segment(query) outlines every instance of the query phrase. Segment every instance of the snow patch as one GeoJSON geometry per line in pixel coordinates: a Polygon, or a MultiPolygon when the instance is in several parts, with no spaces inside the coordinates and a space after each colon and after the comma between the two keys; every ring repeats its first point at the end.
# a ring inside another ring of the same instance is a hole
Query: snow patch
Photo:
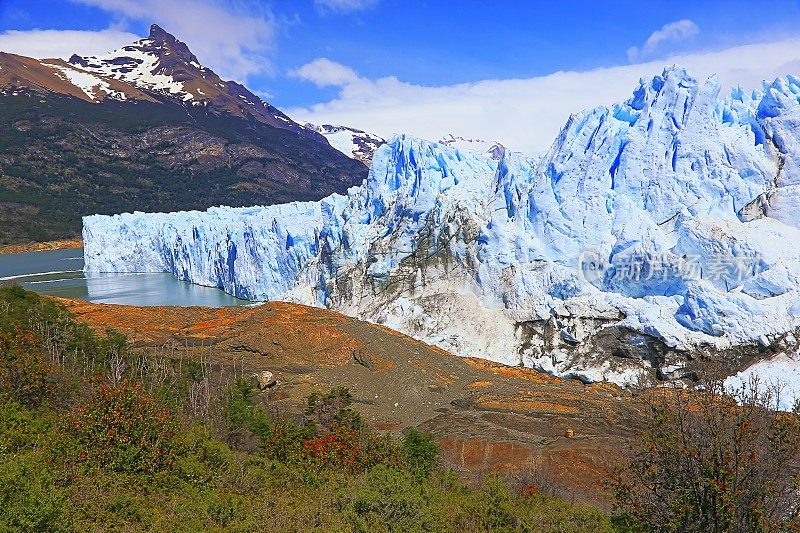
{"type": "Polygon", "coordinates": [[[125,94],[119,91],[113,90],[108,82],[88,72],[76,68],[53,64],[43,63],[58,71],[63,79],[76,86],[92,100],[96,102],[102,99],[101,95],[120,100],[126,100],[125,94]]]}
{"type": "Polygon", "coordinates": [[[165,74],[159,73],[159,56],[144,51],[138,46],[147,44],[147,39],[100,56],[91,56],[83,58],[84,64],[83,68],[90,72],[127,82],[139,87],[173,96],[178,96],[183,100],[188,102],[194,99],[194,95],[187,91],[184,84],[165,74]]]}

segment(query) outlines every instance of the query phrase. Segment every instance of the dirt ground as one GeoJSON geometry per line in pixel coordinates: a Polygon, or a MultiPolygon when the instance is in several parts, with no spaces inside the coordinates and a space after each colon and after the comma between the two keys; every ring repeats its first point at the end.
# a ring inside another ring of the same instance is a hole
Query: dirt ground
{"type": "Polygon", "coordinates": [[[325,310],[284,303],[272,303],[250,308],[218,308],[135,307],[91,304],[83,301],[63,300],[82,322],[101,330],[112,327],[128,335],[136,348],[146,349],[170,347],[189,356],[200,348],[214,360],[239,366],[249,372],[268,370],[275,374],[279,385],[265,393],[297,408],[310,393],[344,385],[352,391],[358,409],[377,430],[398,431],[414,426],[434,434],[442,447],[444,460],[468,481],[477,481],[494,472],[570,499],[603,505],[607,504],[603,482],[627,448],[641,414],[640,403],[632,393],[609,384],[586,385],[576,380],[563,380],[528,369],[504,366],[482,360],[461,358],[388,329],[325,310]]]}
{"type": "Polygon", "coordinates": [[[77,238],[70,240],[66,240],[43,242],[6,245],[0,245],[0,255],[8,254],[32,252],[48,251],[66,249],[77,249],[83,247],[83,242],[77,238]]]}

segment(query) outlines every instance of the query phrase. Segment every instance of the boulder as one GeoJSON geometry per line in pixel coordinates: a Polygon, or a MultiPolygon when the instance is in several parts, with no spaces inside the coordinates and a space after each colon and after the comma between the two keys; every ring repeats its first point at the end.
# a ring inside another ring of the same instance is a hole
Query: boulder
{"type": "Polygon", "coordinates": [[[264,370],[253,374],[252,376],[260,391],[264,391],[274,387],[277,383],[273,373],[269,371],[264,370]]]}

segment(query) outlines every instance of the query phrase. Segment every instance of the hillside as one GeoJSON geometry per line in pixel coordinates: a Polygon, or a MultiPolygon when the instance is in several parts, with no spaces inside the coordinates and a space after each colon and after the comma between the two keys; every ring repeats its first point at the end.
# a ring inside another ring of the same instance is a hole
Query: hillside
{"type": "Polygon", "coordinates": [[[276,302],[252,308],[162,308],[104,305],[73,300],[63,301],[78,320],[101,332],[109,328],[125,333],[138,351],[163,350],[188,359],[203,358],[207,363],[239,368],[245,374],[270,370],[279,383],[267,396],[274,410],[290,412],[300,409],[307,395],[343,385],[351,391],[358,409],[370,426],[399,433],[415,426],[432,434],[441,446],[443,463],[459,471],[463,479],[475,482],[495,472],[505,477],[538,477],[537,483],[548,482],[548,492],[603,506],[610,505],[602,484],[626,448],[640,421],[642,403],[628,392],[610,384],[585,385],[576,380],[562,380],[531,370],[504,366],[477,359],[460,358],[386,328],[316,308],[276,302]]]}
{"type": "Polygon", "coordinates": [[[219,204],[242,206],[318,199],[360,183],[366,176],[366,167],[331,147],[322,135],[299,125],[237,83],[223,81],[209,69],[202,66],[186,46],[155,25],[148,38],[98,59],[73,56],[70,63],[57,60],[37,60],[0,52],[0,244],[61,239],[79,235],[81,216],[97,213],[204,209],[219,204]]]}
{"type": "MultiPolygon", "coordinates": [[[[477,461],[477,439],[460,452],[467,470],[480,474],[466,486],[447,465],[453,444],[443,441],[444,453],[428,433],[408,427],[432,411],[430,403],[437,403],[434,420],[451,410],[467,412],[466,400],[452,400],[480,370],[404,337],[324,311],[289,305],[239,312],[188,309],[69,305],[99,329],[111,317],[127,332],[133,320],[142,320],[131,339],[109,329],[101,335],[80,322],[61,304],[14,287],[0,290],[0,432],[0,530],[5,531],[386,531],[616,531],[608,515],[594,507],[565,501],[572,493],[553,494],[556,488],[529,463],[526,470],[482,479],[487,466],[477,461]],[[373,376],[376,388],[404,375],[418,382],[400,397],[394,394],[405,381],[377,392],[352,385],[373,386],[367,376],[373,376]],[[375,424],[376,415],[391,417],[400,404],[411,415],[392,426],[375,424]],[[250,373],[272,367],[278,380],[268,378],[253,380],[250,373]],[[354,365],[362,371],[355,383],[336,376],[358,376],[354,365]]],[[[522,450],[493,437],[488,458],[518,458],[522,450]]],[[[572,439],[547,437],[582,456],[589,433],[581,427],[572,439]]],[[[522,382],[485,373],[509,391],[522,382]]],[[[577,463],[568,452],[560,461],[578,477],[577,463]]],[[[531,386],[553,386],[558,396],[558,383],[531,378],[531,386]]],[[[491,421],[488,404],[483,416],[491,421]]],[[[565,402],[580,401],[566,394],[565,402]]]]}

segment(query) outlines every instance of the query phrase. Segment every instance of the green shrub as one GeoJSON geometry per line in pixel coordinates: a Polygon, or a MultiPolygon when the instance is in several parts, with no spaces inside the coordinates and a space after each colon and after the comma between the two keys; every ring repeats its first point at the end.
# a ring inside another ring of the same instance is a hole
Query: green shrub
{"type": "Polygon", "coordinates": [[[115,471],[153,474],[171,465],[174,457],[176,423],[169,409],[158,405],[153,398],[144,393],[140,383],[132,384],[124,380],[114,385],[103,383],[96,387],[89,402],[77,409],[71,418],[70,428],[80,444],[79,461],[88,466],[97,466],[115,471]]]}
{"type": "Polygon", "coordinates": [[[345,513],[354,530],[367,532],[378,531],[419,531],[435,529],[428,516],[425,489],[417,483],[411,473],[378,464],[367,472],[361,484],[353,489],[344,491],[339,501],[339,505],[345,513]]]}
{"type": "Polygon", "coordinates": [[[49,428],[49,421],[8,398],[0,393],[0,454],[15,454],[39,447],[44,439],[44,434],[49,428]]]}
{"type": "Polygon", "coordinates": [[[278,419],[273,421],[272,426],[270,431],[262,443],[265,456],[280,462],[288,464],[297,464],[304,461],[305,454],[304,443],[314,435],[308,426],[301,426],[285,419],[278,419]]]}
{"type": "Polygon", "coordinates": [[[219,480],[223,472],[235,463],[235,454],[227,444],[212,437],[210,432],[204,427],[196,424],[187,430],[180,433],[177,438],[175,466],[175,470],[182,479],[196,485],[204,485],[219,480]]]}
{"type": "Polygon", "coordinates": [[[365,426],[359,413],[351,409],[352,401],[352,396],[349,390],[343,387],[337,387],[324,394],[314,393],[308,397],[305,415],[305,425],[312,427],[316,431],[331,431],[335,426],[360,432],[365,426]]]}
{"type": "Polygon", "coordinates": [[[254,398],[255,392],[251,383],[245,379],[237,379],[233,385],[226,390],[226,394],[223,413],[227,428],[227,441],[236,447],[250,451],[256,451],[262,442],[270,436],[272,429],[272,423],[265,413],[255,405],[254,398]]]}
{"type": "Polygon", "coordinates": [[[7,457],[0,456],[0,531],[9,532],[31,532],[54,533],[71,531],[72,527],[68,509],[69,504],[65,492],[54,484],[54,475],[44,462],[31,455],[7,457]]]}
{"type": "Polygon", "coordinates": [[[410,428],[405,434],[402,443],[402,450],[403,458],[408,467],[417,473],[426,476],[430,474],[437,465],[440,451],[438,446],[431,435],[420,431],[414,428],[410,428]]]}
{"type": "Polygon", "coordinates": [[[209,516],[214,524],[225,529],[234,523],[240,521],[248,515],[246,499],[239,495],[227,492],[220,491],[213,494],[208,503],[207,510],[209,516]]]}
{"type": "Polygon", "coordinates": [[[482,488],[478,496],[480,513],[479,513],[481,528],[488,531],[514,531],[519,524],[519,519],[513,509],[514,499],[512,494],[498,477],[490,477],[482,488]]]}

